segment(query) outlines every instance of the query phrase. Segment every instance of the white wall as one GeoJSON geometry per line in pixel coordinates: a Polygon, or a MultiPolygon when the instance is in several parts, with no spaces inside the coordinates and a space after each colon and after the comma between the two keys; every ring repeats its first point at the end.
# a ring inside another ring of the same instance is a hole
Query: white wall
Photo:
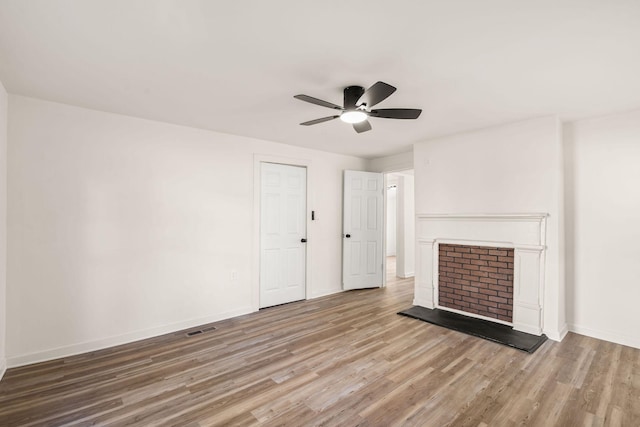
{"type": "Polygon", "coordinates": [[[413,151],[406,152],[397,154],[378,158],[370,159],[367,165],[367,170],[374,172],[393,172],[413,169],[413,151]]]}
{"type": "MultiPolygon", "coordinates": [[[[393,187],[386,189],[386,229],[386,256],[395,256],[396,254],[397,216],[397,187],[393,187]]],[[[389,182],[387,182],[388,186],[389,182]]]]}
{"type": "Polygon", "coordinates": [[[0,84],[0,380],[6,369],[6,312],[7,306],[6,302],[7,252],[7,190],[7,130],[8,108],[8,95],[1,81],[0,84]]]}
{"type": "Polygon", "coordinates": [[[253,182],[254,158],[258,154],[308,160],[311,204],[319,219],[309,224],[316,239],[308,243],[313,255],[311,269],[311,297],[341,291],[342,169],[364,170],[366,162],[361,159],[79,108],[12,95],[9,99],[8,204],[8,321],[7,354],[9,367],[99,348],[250,312],[255,289],[252,254],[254,238],[253,182]],[[231,271],[238,271],[237,280],[231,280],[231,271]]]}
{"type": "Polygon", "coordinates": [[[525,213],[548,212],[546,278],[544,305],[544,331],[550,338],[558,340],[566,333],[564,274],[562,269],[563,247],[563,184],[562,151],[559,121],[553,117],[545,117],[422,142],[414,145],[414,160],[416,199],[416,210],[417,214],[440,213],[525,213]]]}
{"type": "Polygon", "coordinates": [[[400,174],[398,178],[398,194],[397,203],[398,209],[397,214],[398,218],[397,223],[398,228],[397,235],[397,252],[396,275],[403,278],[413,277],[415,269],[415,218],[414,177],[411,175],[404,175],[400,174]]]}
{"type": "Polygon", "coordinates": [[[566,193],[567,225],[567,307],[570,329],[579,333],[635,347],[640,348],[640,336],[637,329],[640,324],[640,312],[638,306],[640,292],[640,110],[634,112],[578,121],[565,125],[566,193]]]}

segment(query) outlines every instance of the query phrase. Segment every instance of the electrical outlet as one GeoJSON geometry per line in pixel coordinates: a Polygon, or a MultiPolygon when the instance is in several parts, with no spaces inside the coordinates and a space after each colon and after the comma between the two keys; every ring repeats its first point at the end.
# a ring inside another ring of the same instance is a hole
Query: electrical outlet
{"type": "Polygon", "coordinates": [[[239,273],[235,270],[232,270],[231,273],[231,280],[233,281],[237,280],[238,274],[239,273]]]}

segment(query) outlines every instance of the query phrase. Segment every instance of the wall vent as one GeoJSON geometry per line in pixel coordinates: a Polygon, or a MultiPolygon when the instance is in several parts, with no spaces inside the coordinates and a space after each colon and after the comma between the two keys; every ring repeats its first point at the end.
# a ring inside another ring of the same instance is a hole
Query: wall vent
{"type": "Polygon", "coordinates": [[[216,328],[212,326],[210,327],[209,327],[197,330],[194,330],[186,333],[187,337],[188,335],[189,337],[198,335],[215,330],[216,328]]]}

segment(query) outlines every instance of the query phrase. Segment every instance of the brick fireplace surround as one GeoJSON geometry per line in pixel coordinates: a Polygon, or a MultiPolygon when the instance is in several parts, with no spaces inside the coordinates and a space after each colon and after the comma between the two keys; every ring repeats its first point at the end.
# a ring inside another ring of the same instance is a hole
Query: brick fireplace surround
{"type": "Polygon", "coordinates": [[[513,307],[513,289],[514,249],[482,246],[439,244],[439,271],[438,302],[441,307],[474,314],[499,320],[511,324],[513,307]]]}

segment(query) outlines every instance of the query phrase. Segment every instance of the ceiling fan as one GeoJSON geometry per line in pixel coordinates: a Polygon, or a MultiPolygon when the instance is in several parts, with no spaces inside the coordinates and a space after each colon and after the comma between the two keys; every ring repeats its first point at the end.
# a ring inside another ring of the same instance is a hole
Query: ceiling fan
{"type": "Polygon", "coordinates": [[[359,86],[349,86],[344,89],[344,106],[341,107],[335,104],[306,95],[295,95],[294,98],[307,102],[341,111],[340,114],[317,119],[301,123],[301,125],[308,126],[326,122],[338,118],[347,123],[351,123],[356,132],[360,133],[368,131],[372,129],[371,125],[367,119],[371,117],[398,119],[416,119],[421,115],[422,109],[390,108],[392,109],[372,109],[370,108],[384,100],[397,90],[396,88],[384,82],[379,81],[366,90],[359,86]]]}

